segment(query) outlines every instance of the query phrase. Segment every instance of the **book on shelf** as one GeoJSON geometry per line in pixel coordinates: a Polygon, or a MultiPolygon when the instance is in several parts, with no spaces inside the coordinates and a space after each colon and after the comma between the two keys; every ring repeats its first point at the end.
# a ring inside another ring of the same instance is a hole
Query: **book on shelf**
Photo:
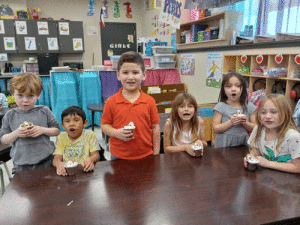
{"type": "Polygon", "coordinates": [[[254,39],[254,43],[266,42],[270,42],[275,41],[275,35],[255,35],[254,39]]]}
{"type": "Polygon", "coordinates": [[[278,41],[291,40],[295,40],[300,39],[300,33],[276,33],[276,35],[275,40],[278,41]]]}
{"type": "Polygon", "coordinates": [[[208,26],[209,25],[197,24],[193,24],[192,27],[192,42],[197,42],[198,40],[198,32],[200,31],[204,31],[208,26]]]}

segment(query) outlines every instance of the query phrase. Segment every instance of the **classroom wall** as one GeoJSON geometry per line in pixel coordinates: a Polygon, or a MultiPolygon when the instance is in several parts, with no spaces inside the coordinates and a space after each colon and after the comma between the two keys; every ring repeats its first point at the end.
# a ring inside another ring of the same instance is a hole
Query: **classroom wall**
{"type": "MultiPolygon", "coordinates": [[[[300,54],[300,47],[296,47],[292,48],[278,48],[266,49],[254,49],[234,51],[207,52],[193,53],[188,54],[195,54],[195,76],[191,76],[181,75],[181,82],[186,84],[188,92],[193,95],[196,99],[198,104],[214,103],[218,101],[219,93],[220,89],[209,87],[206,86],[206,65],[207,53],[222,53],[223,55],[238,54],[279,54],[300,54]]],[[[177,67],[180,72],[180,63],[182,54],[177,54],[177,67]]]]}

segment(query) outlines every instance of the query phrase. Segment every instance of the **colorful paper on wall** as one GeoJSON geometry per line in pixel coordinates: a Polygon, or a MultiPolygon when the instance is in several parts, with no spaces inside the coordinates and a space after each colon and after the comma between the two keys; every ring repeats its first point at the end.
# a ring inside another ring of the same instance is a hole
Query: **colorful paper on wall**
{"type": "Polygon", "coordinates": [[[49,35],[48,22],[37,22],[38,32],[39,35],[49,35]]]}
{"type": "Polygon", "coordinates": [[[0,34],[5,34],[5,32],[4,21],[2,20],[0,20],[0,34]]]}
{"type": "Polygon", "coordinates": [[[222,72],[222,54],[220,53],[208,53],[207,56],[206,75],[206,86],[217,88],[220,88],[221,86],[222,72]]]}
{"type": "Polygon", "coordinates": [[[151,0],[145,0],[144,3],[145,3],[144,7],[145,11],[146,11],[150,10],[151,0]]]}
{"type": "Polygon", "coordinates": [[[120,6],[118,5],[120,5],[119,1],[115,0],[117,1],[114,1],[114,5],[115,4],[113,8],[114,14],[114,18],[120,18],[120,6]]]}
{"type": "Polygon", "coordinates": [[[67,22],[59,22],[59,29],[60,35],[69,35],[69,23],[67,22]]]}
{"type": "Polygon", "coordinates": [[[95,26],[88,26],[87,29],[87,35],[98,35],[98,28],[95,26]]]}
{"type": "Polygon", "coordinates": [[[153,7],[153,8],[158,9],[163,9],[163,0],[154,0],[153,7]]]}
{"type": "Polygon", "coordinates": [[[47,38],[48,46],[48,50],[59,50],[58,46],[58,42],[57,38],[47,38]]]}
{"type": "Polygon", "coordinates": [[[104,18],[108,18],[108,1],[106,0],[103,2],[103,8],[104,6],[103,12],[103,16],[104,18]]]}
{"type": "Polygon", "coordinates": [[[35,37],[24,37],[25,41],[25,49],[29,51],[34,50],[36,50],[36,42],[35,37]]]}
{"type": "Polygon", "coordinates": [[[165,0],[164,5],[163,11],[161,13],[161,22],[165,22],[173,27],[177,28],[175,29],[180,29],[180,20],[182,8],[182,4],[181,0],[165,0]]]}
{"type": "Polygon", "coordinates": [[[0,61],[4,62],[2,61],[8,61],[8,58],[7,53],[0,53],[0,61]]]}
{"type": "Polygon", "coordinates": [[[83,45],[82,38],[73,38],[73,47],[74,51],[78,51],[83,50],[83,45]]]}
{"type": "Polygon", "coordinates": [[[15,22],[16,28],[16,33],[20,35],[26,35],[27,33],[27,25],[26,21],[17,21],[15,22]]]}
{"type": "Polygon", "coordinates": [[[132,9],[130,8],[130,4],[132,3],[126,2],[122,4],[125,6],[126,10],[126,17],[128,18],[132,18],[132,9]]]}
{"type": "Polygon", "coordinates": [[[16,50],[15,39],[14,37],[5,37],[3,38],[4,40],[4,46],[5,50],[9,51],[10,50],[16,50]]]}
{"type": "Polygon", "coordinates": [[[195,54],[183,54],[181,57],[181,62],[180,69],[181,75],[187,75],[194,76],[195,74],[195,54]]]}

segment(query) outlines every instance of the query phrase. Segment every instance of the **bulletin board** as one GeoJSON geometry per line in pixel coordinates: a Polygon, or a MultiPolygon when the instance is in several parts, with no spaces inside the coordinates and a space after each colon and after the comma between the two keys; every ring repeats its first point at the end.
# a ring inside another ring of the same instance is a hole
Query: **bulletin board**
{"type": "Polygon", "coordinates": [[[101,36],[102,56],[102,60],[110,60],[110,56],[115,55],[120,55],[125,52],[132,51],[137,52],[137,45],[136,28],[136,24],[134,23],[111,23],[105,22],[105,26],[101,31],[101,36]]]}

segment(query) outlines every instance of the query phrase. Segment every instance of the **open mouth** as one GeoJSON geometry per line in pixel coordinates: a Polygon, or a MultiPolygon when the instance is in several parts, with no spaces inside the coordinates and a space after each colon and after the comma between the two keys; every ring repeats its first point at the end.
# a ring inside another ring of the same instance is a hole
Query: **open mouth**
{"type": "Polygon", "coordinates": [[[184,113],[183,116],[190,116],[190,114],[188,113],[184,113]]]}
{"type": "Polygon", "coordinates": [[[238,94],[235,93],[233,93],[232,96],[234,97],[238,94]]]}
{"type": "Polygon", "coordinates": [[[70,128],[71,133],[72,132],[75,132],[75,129],[74,128],[70,128]]]}

